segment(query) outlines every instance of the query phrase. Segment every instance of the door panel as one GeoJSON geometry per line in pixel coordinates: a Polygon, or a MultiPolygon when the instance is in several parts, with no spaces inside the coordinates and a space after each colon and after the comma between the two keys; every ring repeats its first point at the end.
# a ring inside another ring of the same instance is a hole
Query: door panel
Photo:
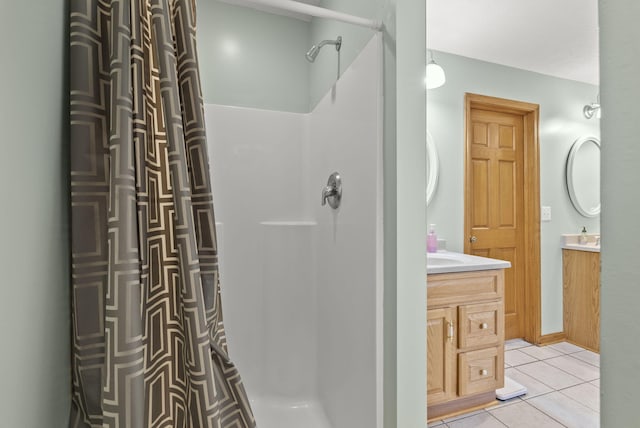
{"type": "Polygon", "coordinates": [[[524,120],[521,114],[475,108],[471,108],[468,120],[468,129],[472,133],[467,138],[466,152],[471,170],[466,172],[468,178],[466,216],[466,238],[476,237],[472,243],[470,238],[465,244],[465,253],[511,261],[512,267],[505,272],[505,339],[525,337],[524,311],[525,307],[524,260],[516,256],[524,253],[524,184],[524,120]]]}
{"type": "Polygon", "coordinates": [[[489,164],[488,160],[482,159],[474,159],[472,163],[473,173],[473,191],[476,196],[473,200],[473,207],[472,211],[473,219],[473,223],[475,227],[487,227],[489,224],[489,194],[483,191],[488,187],[489,181],[489,164]]]}
{"type": "Polygon", "coordinates": [[[498,190],[500,195],[499,201],[497,226],[501,228],[513,228],[517,226],[515,220],[516,214],[517,196],[515,192],[516,176],[516,167],[515,162],[500,160],[498,164],[499,184],[498,190]]]}

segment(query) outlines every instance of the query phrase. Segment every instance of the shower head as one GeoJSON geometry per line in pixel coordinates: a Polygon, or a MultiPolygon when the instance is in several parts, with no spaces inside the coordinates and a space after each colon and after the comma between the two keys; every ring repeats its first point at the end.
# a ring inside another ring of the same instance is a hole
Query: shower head
{"type": "Polygon", "coordinates": [[[342,37],[338,36],[336,40],[322,40],[318,45],[313,45],[311,49],[306,53],[306,57],[309,62],[314,62],[321,48],[325,45],[330,44],[335,45],[337,51],[339,52],[341,47],[342,41],[342,37]]]}
{"type": "Polygon", "coordinates": [[[306,53],[306,57],[309,62],[314,62],[316,57],[318,54],[320,50],[320,47],[317,45],[313,45],[311,49],[306,53]]]}

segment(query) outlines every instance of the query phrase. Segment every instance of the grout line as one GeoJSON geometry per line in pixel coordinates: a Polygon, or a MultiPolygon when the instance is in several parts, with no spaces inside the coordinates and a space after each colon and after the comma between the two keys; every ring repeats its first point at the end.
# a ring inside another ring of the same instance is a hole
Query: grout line
{"type": "MultiPolygon", "coordinates": [[[[591,382],[596,380],[597,379],[587,380],[582,379],[575,375],[562,369],[552,365],[544,361],[540,360],[539,360],[535,362],[543,362],[549,366],[553,368],[561,371],[577,379],[582,383],[586,383],[591,382]]],[[[555,390],[557,390],[550,385],[546,384],[541,380],[536,378],[533,379],[535,379],[546,386],[555,390]]],[[[530,362],[532,363],[523,364],[522,366],[536,363],[534,362],[530,362]]],[[[565,388],[568,388],[573,386],[577,386],[579,384],[575,384],[565,388]]],[[[600,380],[600,377],[596,378],[600,380]]],[[[532,378],[533,376],[528,375],[532,378]]]]}
{"type": "MultiPolygon", "coordinates": [[[[551,415],[539,408],[528,402],[528,400],[522,400],[525,402],[530,406],[541,413],[545,415],[563,427],[568,428],[568,427],[558,420],[551,415]]],[[[554,389],[552,391],[538,395],[535,397],[530,397],[532,398],[536,398],[551,394],[558,391],[554,389]]],[[[515,427],[508,427],[511,428],[517,428],[515,427]]]]}
{"type": "MultiPolygon", "coordinates": [[[[556,419],[552,416],[548,414],[544,411],[529,403],[525,400],[523,399],[519,402],[523,402],[535,410],[545,415],[563,427],[568,428],[568,427],[561,422],[556,419]]],[[[543,394],[537,396],[535,397],[540,397],[544,395],[550,394],[556,391],[551,391],[551,392],[543,394]]],[[[504,424],[503,425],[507,426],[507,428],[517,428],[515,427],[511,427],[505,424],[501,421],[500,422],[504,424]]],[[[494,416],[495,418],[499,420],[498,418],[494,416]]]]}
{"type": "MultiPolygon", "coordinates": [[[[598,369],[599,375],[596,379],[588,380],[584,380],[575,375],[560,368],[552,365],[548,363],[545,363],[559,370],[563,371],[568,374],[584,382],[590,382],[600,378],[600,368],[592,365],[591,366],[596,368],[598,369]]],[[[578,359],[575,359],[574,357],[574,359],[582,362],[588,365],[591,365],[587,363],[578,359]]],[[[570,356],[568,353],[567,356],[570,356]]]]}

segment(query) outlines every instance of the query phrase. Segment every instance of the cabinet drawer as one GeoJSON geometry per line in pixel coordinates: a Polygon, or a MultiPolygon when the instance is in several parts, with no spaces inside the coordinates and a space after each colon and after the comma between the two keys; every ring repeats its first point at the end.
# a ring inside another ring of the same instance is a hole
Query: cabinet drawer
{"type": "Polygon", "coordinates": [[[503,387],[504,381],[504,354],[502,346],[461,353],[458,355],[458,371],[459,375],[458,390],[459,396],[463,396],[490,391],[503,387]]]}
{"type": "Polygon", "coordinates": [[[480,346],[495,346],[502,342],[504,335],[504,330],[503,307],[501,302],[489,302],[491,303],[473,304],[459,306],[458,321],[459,319],[459,348],[468,348],[480,346]]]}
{"type": "Polygon", "coordinates": [[[470,302],[493,300],[501,299],[504,293],[504,274],[503,270],[488,270],[484,271],[480,271],[456,273],[433,274],[427,276],[427,296],[428,306],[433,307],[449,305],[458,305],[470,302]]]}

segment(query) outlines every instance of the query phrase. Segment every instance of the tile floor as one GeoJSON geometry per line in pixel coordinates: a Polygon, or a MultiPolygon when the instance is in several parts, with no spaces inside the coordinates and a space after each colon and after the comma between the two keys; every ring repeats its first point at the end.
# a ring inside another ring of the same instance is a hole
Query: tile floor
{"type": "Polygon", "coordinates": [[[599,400],[600,396],[599,381],[600,374],[598,354],[565,342],[543,347],[534,346],[527,342],[518,339],[505,342],[505,375],[528,388],[527,394],[496,405],[448,419],[430,422],[428,428],[552,428],[556,427],[579,428],[599,427],[599,400]]]}

